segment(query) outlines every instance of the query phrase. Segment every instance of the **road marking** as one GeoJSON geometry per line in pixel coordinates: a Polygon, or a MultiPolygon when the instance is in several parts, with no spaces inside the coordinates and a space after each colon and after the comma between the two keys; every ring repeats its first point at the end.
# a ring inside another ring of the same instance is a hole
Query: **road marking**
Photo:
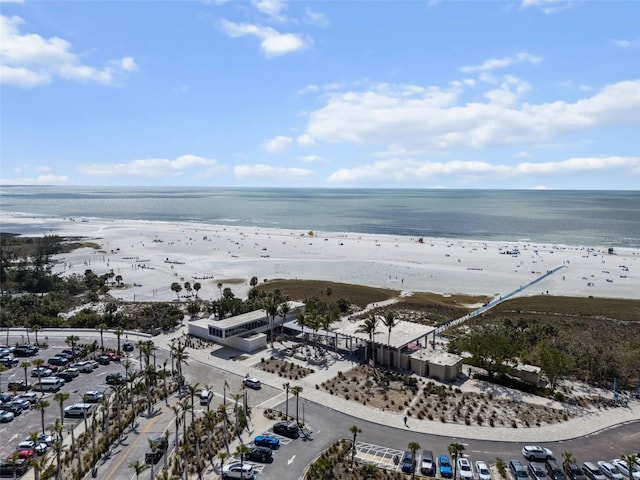
{"type": "Polygon", "coordinates": [[[105,375],[108,373],[105,371],[100,373],[99,373],[96,375],[94,376],[100,376],[105,375]]]}
{"type": "Polygon", "coordinates": [[[288,465],[290,465],[294,462],[296,455],[293,455],[287,462],[288,465]]]}

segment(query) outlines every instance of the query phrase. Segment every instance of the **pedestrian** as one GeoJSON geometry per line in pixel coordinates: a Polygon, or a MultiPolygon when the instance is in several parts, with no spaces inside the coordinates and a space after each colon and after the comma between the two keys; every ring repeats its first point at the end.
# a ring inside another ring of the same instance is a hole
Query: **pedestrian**
{"type": "Polygon", "coordinates": [[[408,418],[405,414],[404,418],[404,422],[405,426],[408,426],[408,418]]]}

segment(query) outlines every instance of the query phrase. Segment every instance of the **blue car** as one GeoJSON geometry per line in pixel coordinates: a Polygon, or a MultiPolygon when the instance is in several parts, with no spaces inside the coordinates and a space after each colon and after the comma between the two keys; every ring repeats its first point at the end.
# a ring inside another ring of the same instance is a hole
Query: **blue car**
{"type": "Polygon", "coordinates": [[[414,473],[416,465],[416,462],[411,451],[405,451],[402,458],[401,463],[401,468],[402,472],[407,473],[414,473]]]}
{"type": "Polygon", "coordinates": [[[440,455],[438,458],[438,467],[440,476],[444,478],[453,478],[453,471],[451,461],[447,455],[440,455]]]}
{"type": "Polygon", "coordinates": [[[267,435],[257,435],[254,440],[254,445],[261,447],[267,447],[271,449],[278,449],[280,446],[280,442],[279,438],[273,436],[267,435]]]}

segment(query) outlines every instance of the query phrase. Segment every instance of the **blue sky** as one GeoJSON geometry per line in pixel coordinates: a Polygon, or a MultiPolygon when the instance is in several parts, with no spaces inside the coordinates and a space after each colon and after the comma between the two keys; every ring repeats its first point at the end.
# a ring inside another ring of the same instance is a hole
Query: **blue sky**
{"type": "Polygon", "coordinates": [[[640,2],[536,0],[498,1],[214,1],[0,1],[0,184],[264,186],[293,187],[639,189],[640,180],[640,2]]]}

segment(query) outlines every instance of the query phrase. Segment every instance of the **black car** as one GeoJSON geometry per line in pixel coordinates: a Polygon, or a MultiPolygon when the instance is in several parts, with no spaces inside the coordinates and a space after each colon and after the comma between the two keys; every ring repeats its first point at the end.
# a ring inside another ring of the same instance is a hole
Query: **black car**
{"type": "Polygon", "coordinates": [[[300,434],[297,424],[293,422],[281,421],[283,422],[278,422],[274,424],[273,428],[273,432],[280,435],[294,439],[299,438],[300,434]]]}
{"type": "Polygon", "coordinates": [[[8,368],[11,368],[15,366],[19,363],[18,359],[12,356],[8,356],[0,358],[0,365],[2,365],[8,368]]]}
{"type": "Polygon", "coordinates": [[[111,361],[110,357],[106,355],[102,355],[98,357],[97,356],[96,360],[99,364],[104,365],[109,365],[111,361]]]}
{"type": "Polygon", "coordinates": [[[126,382],[126,378],[120,373],[111,373],[113,374],[108,374],[106,377],[106,383],[109,385],[116,385],[123,384],[126,382]]]}
{"type": "Polygon", "coordinates": [[[20,405],[9,402],[10,403],[6,403],[2,404],[2,409],[6,411],[12,412],[16,416],[20,416],[23,410],[23,409],[20,405]]]}
{"type": "Polygon", "coordinates": [[[67,383],[71,381],[75,378],[75,375],[66,371],[64,371],[57,373],[55,376],[62,379],[63,380],[67,383]]]}
{"type": "Polygon", "coordinates": [[[59,356],[55,356],[53,357],[48,359],[48,363],[51,365],[59,366],[63,366],[67,365],[70,361],[65,357],[59,356]]]}
{"type": "Polygon", "coordinates": [[[14,473],[16,477],[21,476],[28,470],[28,465],[26,460],[22,459],[17,459],[15,462],[11,461],[4,461],[0,462],[0,476],[5,477],[10,477],[14,478],[14,473]]]}
{"type": "Polygon", "coordinates": [[[414,473],[416,465],[416,461],[412,452],[410,451],[405,451],[402,458],[401,463],[401,468],[402,472],[407,473],[414,473]]]}
{"type": "Polygon", "coordinates": [[[565,463],[564,468],[567,475],[570,480],[586,480],[586,477],[583,472],[581,468],[575,463],[571,463],[566,465],[565,463]]]}
{"type": "Polygon", "coordinates": [[[264,463],[270,463],[273,461],[272,450],[266,447],[262,447],[256,446],[258,447],[251,447],[245,457],[247,460],[259,462],[264,463]]]}
{"type": "Polygon", "coordinates": [[[168,446],[168,441],[166,437],[162,436],[161,437],[157,437],[149,440],[152,450],[159,451],[163,452],[167,450],[168,446]]]}
{"type": "Polygon", "coordinates": [[[122,350],[126,352],[132,352],[134,349],[134,344],[130,342],[125,342],[122,347],[122,350]]]}
{"type": "Polygon", "coordinates": [[[30,385],[23,380],[16,380],[8,382],[7,386],[8,390],[15,391],[27,391],[30,389],[30,385]]]}
{"type": "Polygon", "coordinates": [[[16,357],[28,357],[37,355],[38,351],[30,347],[24,346],[19,346],[17,347],[16,347],[13,353],[16,357]]]}
{"type": "Polygon", "coordinates": [[[4,393],[0,393],[0,403],[6,403],[11,402],[12,398],[10,395],[4,393]]]}

